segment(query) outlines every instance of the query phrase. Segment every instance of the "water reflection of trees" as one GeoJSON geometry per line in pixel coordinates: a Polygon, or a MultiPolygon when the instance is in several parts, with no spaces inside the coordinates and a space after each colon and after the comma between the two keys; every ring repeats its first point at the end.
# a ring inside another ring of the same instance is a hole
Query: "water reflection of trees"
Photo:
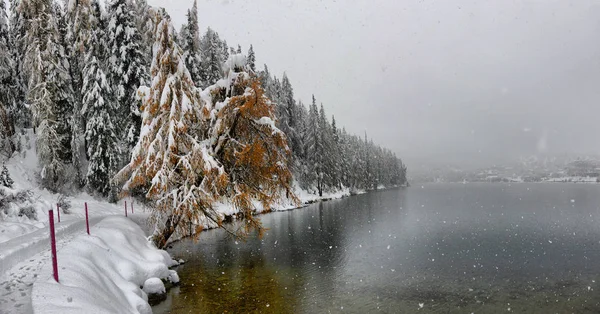
{"type": "Polygon", "coordinates": [[[315,204],[300,210],[265,215],[260,218],[269,230],[261,240],[254,235],[245,243],[237,243],[220,232],[207,232],[195,246],[185,246],[185,250],[193,251],[193,257],[189,257],[189,263],[179,270],[183,283],[178,295],[174,295],[171,313],[210,312],[245,312],[285,313],[290,312],[318,312],[339,301],[339,295],[352,280],[344,276],[348,261],[356,252],[352,242],[356,233],[363,233],[370,223],[398,215],[396,190],[382,193],[393,193],[395,204],[380,200],[382,194],[376,193],[345,199],[315,204]]]}

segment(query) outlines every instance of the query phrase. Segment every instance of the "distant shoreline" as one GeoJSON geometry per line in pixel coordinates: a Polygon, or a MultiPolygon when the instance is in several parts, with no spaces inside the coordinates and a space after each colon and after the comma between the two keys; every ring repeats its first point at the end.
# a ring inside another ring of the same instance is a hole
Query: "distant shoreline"
{"type": "Polygon", "coordinates": [[[551,184],[560,184],[558,183],[567,184],[600,184],[600,182],[594,181],[469,181],[461,182],[457,181],[447,182],[441,182],[430,181],[426,182],[417,182],[414,184],[471,184],[475,183],[496,184],[540,184],[544,183],[551,184]]]}

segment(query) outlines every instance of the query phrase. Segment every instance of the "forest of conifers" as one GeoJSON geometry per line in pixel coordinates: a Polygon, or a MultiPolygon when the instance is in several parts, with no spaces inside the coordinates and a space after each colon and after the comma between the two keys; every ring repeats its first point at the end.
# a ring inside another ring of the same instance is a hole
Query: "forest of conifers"
{"type": "Polygon", "coordinates": [[[35,129],[40,185],[54,192],[67,193],[84,190],[113,201],[127,194],[142,199],[156,209],[152,217],[166,230],[164,242],[172,232],[188,233],[191,223],[201,227],[206,220],[220,224],[222,218],[211,205],[227,198],[241,213],[252,213],[256,201],[267,208],[282,198],[295,199],[294,192],[302,189],[319,195],[344,189],[367,190],[406,184],[406,168],[395,153],[374,143],[364,135],[352,135],[326,115],[324,106],[313,96],[307,106],[295,98],[292,84],[284,72],[280,78],[270,73],[267,66],[258,69],[253,46],[244,51],[239,45],[231,46],[210,27],[201,34],[196,3],[190,3],[186,22],[177,32],[165,10],[151,7],[143,0],[111,0],[104,4],[96,0],[69,0],[59,3],[53,0],[10,0],[9,8],[0,0],[0,121],[3,158],[8,158],[16,151],[21,150],[23,129],[35,129]]]}

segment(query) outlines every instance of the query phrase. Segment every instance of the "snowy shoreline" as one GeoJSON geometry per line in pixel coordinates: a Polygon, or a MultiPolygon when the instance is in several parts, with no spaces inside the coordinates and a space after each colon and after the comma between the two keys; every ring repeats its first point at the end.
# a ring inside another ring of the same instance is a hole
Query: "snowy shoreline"
{"type": "MultiPolygon", "coordinates": [[[[255,215],[262,215],[277,212],[291,211],[292,210],[301,209],[313,204],[335,200],[343,199],[349,197],[375,192],[408,187],[408,186],[403,185],[401,186],[392,186],[390,187],[380,186],[376,189],[368,190],[358,189],[360,190],[351,190],[347,188],[331,193],[323,193],[323,196],[319,196],[306,191],[297,187],[295,192],[301,203],[300,206],[291,203],[287,204],[280,204],[269,210],[265,210],[260,208],[260,204],[255,204],[259,210],[256,211],[255,215]]],[[[216,206],[219,213],[223,214],[225,224],[234,223],[238,218],[238,213],[232,205],[223,203],[221,203],[216,206]]],[[[168,242],[168,247],[180,241],[187,239],[188,237],[178,238],[168,242]]],[[[220,228],[215,225],[204,226],[204,230],[210,230],[220,228]]]]}
{"type": "Polygon", "coordinates": [[[152,313],[148,300],[148,294],[165,293],[163,281],[177,284],[179,280],[177,273],[169,268],[180,264],[172,259],[166,251],[157,249],[146,237],[141,227],[130,219],[120,216],[111,216],[105,218],[92,229],[92,235],[81,235],[71,241],[68,245],[58,252],[60,283],[55,282],[52,276],[50,264],[45,265],[38,279],[33,284],[31,300],[34,313],[137,313],[148,314],[152,313]]]}

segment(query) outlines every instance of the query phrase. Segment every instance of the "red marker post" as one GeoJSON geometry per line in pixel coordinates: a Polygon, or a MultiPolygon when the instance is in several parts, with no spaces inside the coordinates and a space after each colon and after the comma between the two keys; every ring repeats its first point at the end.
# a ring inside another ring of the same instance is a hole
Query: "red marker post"
{"type": "Polygon", "coordinates": [[[87,202],[83,203],[85,204],[85,211],[86,223],[86,227],[88,235],[90,235],[89,222],[88,211],[88,207],[87,202]]]}
{"type": "Polygon", "coordinates": [[[57,261],[56,244],[55,235],[54,218],[53,211],[51,208],[49,211],[49,223],[50,229],[51,251],[52,255],[53,275],[56,282],[59,282],[58,271],[57,261]]]}
{"type": "Polygon", "coordinates": [[[125,201],[124,205],[125,203],[125,215],[127,218],[128,213],[127,212],[127,201],[125,201]]]}
{"type": "Polygon", "coordinates": [[[60,211],[58,202],[56,206],[57,210],[57,215],[58,221],[60,224],[60,211]]]}
{"type": "Polygon", "coordinates": [[[132,200],[131,205],[131,213],[134,214],[134,207],[133,203],[134,203],[132,200]]]}

